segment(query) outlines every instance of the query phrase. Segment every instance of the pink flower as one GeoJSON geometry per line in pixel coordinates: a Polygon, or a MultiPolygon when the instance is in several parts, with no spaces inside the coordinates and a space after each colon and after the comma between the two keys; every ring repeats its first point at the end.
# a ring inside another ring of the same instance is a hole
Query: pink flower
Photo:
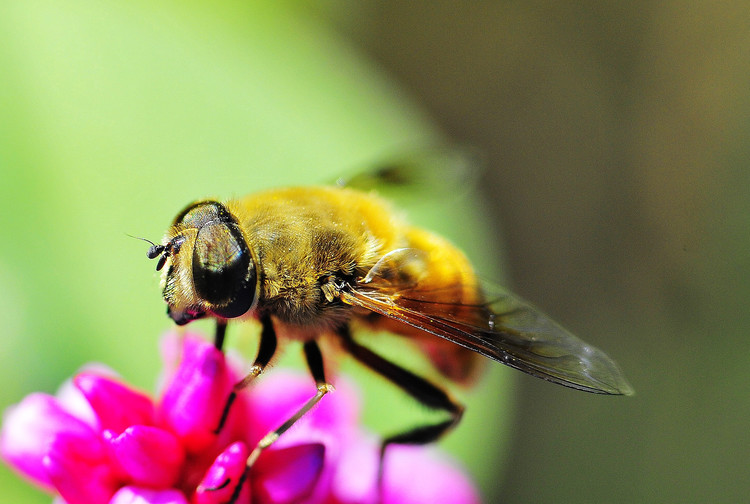
{"type": "MultiPolygon", "coordinates": [[[[216,433],[226,399],[241,373],[228,364],[224,354],[194,335],[179,338],[170,335],[166,354],[182,354],[178,365],[167,361],[166,387],[157,401],[119,381],[111,372],[102,369],[82,371],[62,387],[57,397],[36,392],[6,411],[0,437],[0,453],[6,462],[34,483],[59,496],[56,502],[70,504],[214,504],[226,502],[284,504],[303,502],[314,504],[373,504],[378,498],[378,442],[359,428],[357,392],[345,382],[337,383],[337,389],[260,456],[249,472],[245,471],[247,456],[263,436],[281,424],[315,392],[312,380],[306,376],[275,371],[261,378],[250,389],[239,394],[221,431],[216,433]]],[[[382,487],[382,504],[452,503],[470,504],[479,502],[476,492],[467,478],[434,450],[393,445],[386,454],[382,487]]]]}

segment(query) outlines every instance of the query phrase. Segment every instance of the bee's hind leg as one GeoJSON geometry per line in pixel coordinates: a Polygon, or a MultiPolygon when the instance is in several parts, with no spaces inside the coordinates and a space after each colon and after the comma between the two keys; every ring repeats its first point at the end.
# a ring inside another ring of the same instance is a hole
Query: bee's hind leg
{"type": "Polygon", "coordinates": [[[421,403],[431,409],[445,411],[450,416],[447,420],[434,424],[418,426],[401,433],[389,436],[383,439],[381,443],[378,478],[382,489],[383,464],[386,448],[391,444],[404,444],[419,445],[426,444],[436,441],[460,422],[465,407],[454,400],[447,391],[388,360],[354,341],[347,326],[340,331],[344,348],[357,360],[393,383],[421,403]]]}

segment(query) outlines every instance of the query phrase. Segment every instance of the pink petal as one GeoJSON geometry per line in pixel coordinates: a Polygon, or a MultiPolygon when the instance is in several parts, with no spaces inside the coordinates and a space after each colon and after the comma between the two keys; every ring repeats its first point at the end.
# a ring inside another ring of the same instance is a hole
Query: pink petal
{"type": "MultiPolygon", "coordinates": [[[[261,438],[287,420],[306,402],[316,393],[316,387],[311,377],[302,373],[275,371],[263,376],[261,380],[249,390],[243,392],[247,400],[248,408],[252,415],[252,423],[246,426],[251,435],[248,439],[251,444],[257,443],[261,438]]],[[[336,385],[336,389],[321,400],[319,404],[299,421],[290,432],[281,438],[299,442],[303,437],[309,441],[311,429],[323,432],[334,432],[338,435],[347,430],[356,428],[359,412],[359,404],[356,388],[344,380],[339,380],[336,385]],[[297,430],[305,431],[301,436],[294,436],[297,430]]]]}
{"type": "Polygon", "coordinates": [[[166,490],[158,490],[148,489],[131,486],[121,487],[108,503],[110,504],[188,504],[187,500],[181,492],[172,489],[166,490]]]}
{"type": "Polygon", "coordinates": [[[101,430],[109,430],[119,433],[130,425],[145,424],[154,424],[154,405],[148,396],[134,390],[120,382],[108,377],[89,372],[78,374],[74,379],[74,383],[88,401],[98,418],[101,430]]]}
{"type": "Polygon", "coordinates": [[[245,476],[247,459],[249,452],[245,444],[241,442],[236,442],[231,445],[218,456],[199,485],[193,498],[193,504],[219,504],[229,502],[237,489],[237,485],[241,480],[243,487],[235,501],[245,503],[250,503],[250,485],[245,476]]]}
{"type": "Polygon", "coordinates": [[[28,396],[15,406],[6,411],[0,438],[0,452],[3,458],[17,470],[49,489],[53,484],[44,468],[43,460],[56,436],[61,433],[67,433],[84,444],[97,442],[96,435],[90,426],[70,414],[61,406],[56,398],[43,393],[36,393],[28,396]]]}
{"type": "Polygon", "coordinates": [[[55,436],[43,461],[44,466],[52,483],[65,501],[69,504],[107,504],[119,485],[105,449],[99,439],[89,440],[82,440],[80,436],[66,432],[55,436]]]}
{"type": "Polygon", "coordinates": [[[319,442],[279,449],[264,451],[251,471],[253,495],[262,502],[271,502],[275,504],[285,504],[299,501],[312,493],[323,469],[324,465],[325,447],[319,442]]]}
{"type": "Polygon", "coordinates": [[[159,342],[159,348],[163,363],[164,364],[159,377],[158,384],[159,382],[158,390],[163,391],[164,385],[172,381],[183,356],[184,349],[187,340],[193,340],[200,341],[202,337],[192,334],[183,334],[173,330],[166,333],[162,336],[159,342]]]}
{"type": "Polygon", "coordinates": [[[165,488],[173,486],[177,482],[185,457],[185,453],[177,438],[169,432],[159,428],[141,425],[128,427],[121,435],[109,439],[113,455],[120,467],[135,484],[155,488],[165,488]]]}
{"type": "Polygon", "coordinates": [[[382,504],[419,504],[427,502],[434,504],[480,504],[480,498],[472,482],[455,464],[448,461],[446,457],[441,457],[433,449],[417,446],[391,445],[386,452],[385,459],[382,504]]]}
{"type": "Polygon", "coordinates": [[[428,502],[432,504],[479,504],[480,500],[477,492],[472,483],[461,470],[429,448],[418,446],[390,445],[386,451],[382,489],[378,490],[377,477],[379,462],[379,444],[373,439],[360,438],[347,444],[344,452],[336,467],[336,472],[331,487],[334,501],[346,504],[379,502],[383,504],[420,504],[428,502]],[[382,490],[382,499],[377,498],[382,490]]]}
{"type": "Polygon", "coordinates": [[[95,431],[99,431],[99,419],[88,401],[81,392],[74,384],[72,378],[64,381],[56,393],[55,396],[60,406],[73,416],[79,419],[92,427],[95,431]]]}
{"type": "Polygon", "coordinates": [[[378,492],[377,481],[379,450],[378,444],[373,440],[362,437],[354,437],[345,444],[335,469],[331,484],[331,489],[336,501],[345,504],[373,503],[377,501],[378,492]]]}
{"type": "Polygon", "coordinates": [[[184,333],[172,330],[162,335],[159,342],[159,349],[163,364],[163,367],[159,375],[157,383],[157,390],[162,393],[167,385],[172,382],[185,354],[190,352],[189,347],[202,346],[207,344],[205,338],[199,334],[190,332],[184,333]]]}
{"type": "Polygon", "coordinates": [[[180,438],[189,453],[198,453],[206,450],[217,438],[215,431],[219,423],[225,402],[233,384],[233,377],[227,366],[222,352],[207,343],[186,339],[182,362],[168,385],[160,404],[161,421],[167,426],[180,438]]]}

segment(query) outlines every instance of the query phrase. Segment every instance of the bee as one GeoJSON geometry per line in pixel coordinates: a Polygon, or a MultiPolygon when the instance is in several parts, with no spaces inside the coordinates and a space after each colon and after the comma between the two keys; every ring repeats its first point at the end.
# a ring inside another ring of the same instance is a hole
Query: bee
{"type": "Polygon", "coordinates": [[[227,322],[257,320],[261,326],[259,350],[247,377],[237,384],[226,404],[224,418],[236,394],[262,373],[276,351],[278,343],[290,340],[302,341],[306,361],[318,388],[315,394],[289,421],[263,439],[250,457],[248,464],[332,389],[325,372],[319,341],[324,336],[336,339],[342,349],[428,407],[446,412],[448,419],[384,438],[380,458],[390,443],[421,444],[435,441],[460,421],[464,408],[445,389],[386,359],[356,340],[354,328],[363,326],[412,339],[445,378],[462,384],[471,380],[483,356],[547,381],[588,392],[616,395],[631,395],[632,389],[615,363],[605,353],[577,338],[528,303],[507,292],[483,289],[467,257],[446,239],[406,222],[385,200],[372,193],[334,186],[275,189],[224,202],[205,200],[190,204],[177,215],[161,243],[152,245],[148,253],[162,272],[161,286],[169,317],[179,326],[207,316],[217,320],[216,346],[221,349],[227,322]]]}

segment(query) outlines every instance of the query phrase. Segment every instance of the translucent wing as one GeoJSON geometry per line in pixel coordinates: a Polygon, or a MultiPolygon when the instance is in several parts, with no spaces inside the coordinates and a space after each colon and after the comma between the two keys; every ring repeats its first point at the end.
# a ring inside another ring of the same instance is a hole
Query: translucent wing
{"type": "MultiPolygon", "coordinates": [[[[486,303],[456,306],[450,302],[450,297],[435,296],[435,291],[428,296],[412,295],[419,289],[409,288],[401,292],[385,278],[375,278],[371,270],[368,282],[344,286],[340,293],[340,299],[345,303],[365,309],[399,321],[448,340],[531,375],[562,385],[587,392],[620,395],[632,395],[633,390],[616,363],[600,350],[577,338],[534,307],[507,292],[493,292],[486,303]]],[[[393,267],[383,269],[389,272],[393,267]]]]}

